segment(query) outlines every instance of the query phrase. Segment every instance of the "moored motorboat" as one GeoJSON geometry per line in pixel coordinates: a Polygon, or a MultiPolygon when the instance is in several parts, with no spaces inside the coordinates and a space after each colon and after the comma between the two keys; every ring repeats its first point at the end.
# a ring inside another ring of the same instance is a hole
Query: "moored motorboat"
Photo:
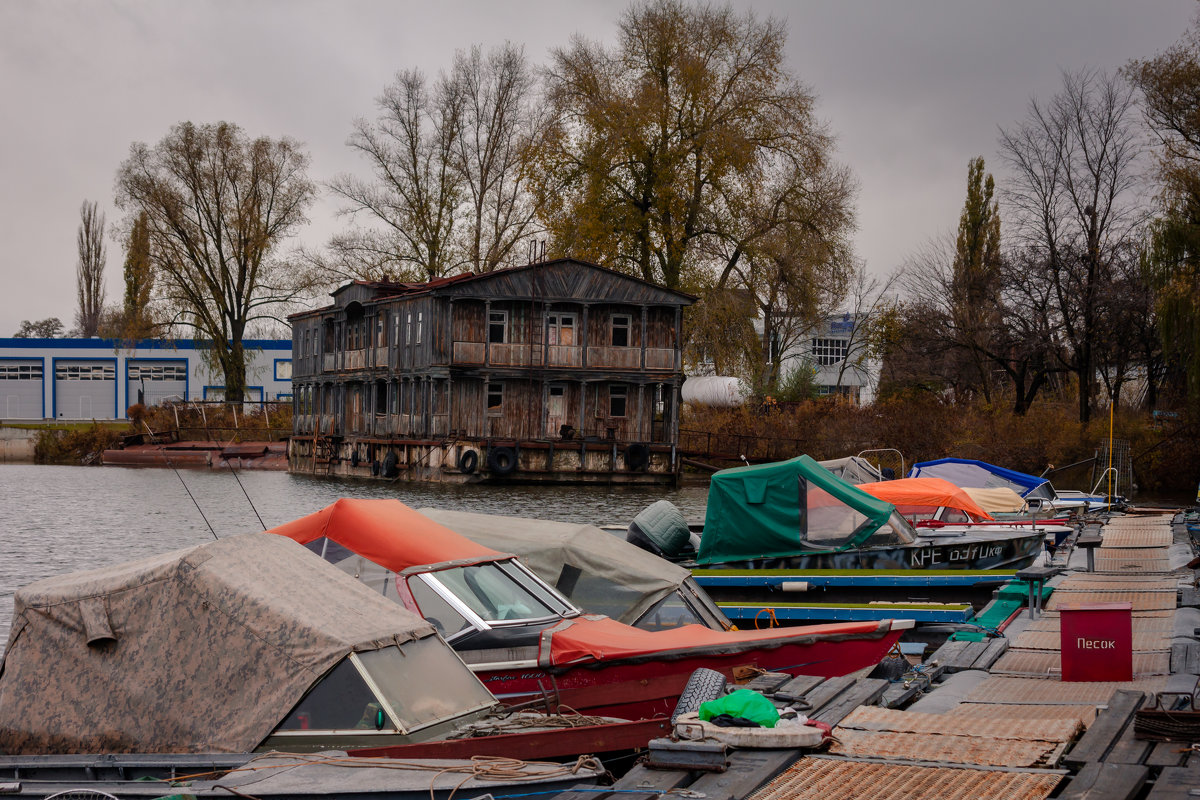
{"type": "Polygon", "coordinates": [[[722,631],[695,625],[656,631],[641,630],[600,615],[584,614],[554,588],[525,568],[514,556],[480,545],[394,500],[341,500],[322,510],[271,530],[300,542],[378,592],[429,619],[498,698],[510,704],[549,698],[580,712],[633,719],[670,713],[692,672],[702,666],[732,677],[741,667],[830,678],[872,668],[913,623],[901,619],[761,631],[722,631]]]}
{"type": "Polygon", "coordinates": [[[672,523],[667,515],[642,513],[630,526],[629,540],[689,566],[699,583],[733,619],[758,618],[761,611],[783,620],[785,605],[794,619],[855,618],[820,607],[824,604],[854,604],[859,619],[906,611],[868,605],[877,601],[983,603],[991,591],[1043,556],[1043,532],[1012,527],[915,528],[894,506],[839,478],[808,457],[802,456],[785,461],[723,470],[712,475],[705,521],[695,549],[690,549],[683,517],[672,523]]]}

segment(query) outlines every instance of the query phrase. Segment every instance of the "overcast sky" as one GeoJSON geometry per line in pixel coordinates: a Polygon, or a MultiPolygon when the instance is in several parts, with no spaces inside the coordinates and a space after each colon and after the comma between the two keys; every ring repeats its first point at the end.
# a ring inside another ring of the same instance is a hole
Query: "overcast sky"
{"type": "MultiPolygon", "coordinates": [[[[367,175],[364,163],[344,145],[355,116],[375,116],[374,100],[398,70],[416,66],[431,74],[448,66],[456,49],[515,41],[536,65],[576,33],[611,43],[624,2],[502,1],[453,2],[253,0],[158,0],[149,3],[90,0],[0,0],[0,334],[11,335],[23,320],[58,316],[69,329],[75,316],[76,235],[82,201],[97,200],[111,223],[119,216],[112,199],[115,172],[133,141],[158,142],[176,122],[234,121],[251,135],[290,136],[304,143],[312,158],[310,177],[322,183],[341,171],[367,175]]],[[[1062,72],[1092,67],[1111,71],[1133,58],[1149,58],[1178,39],[1198,8],[1195,0],[1015,0],[920,2],[913,0],[735,2],[734,6],[787,20],[789,66],[818,96],[818,112],[837,137],[839,158],[859,179],[857,251],[874,273],[888,273],[928,240],[954,229],[965,197],[967,160],[981,154],[1002,184],[996,132],[1023,119],[1030,98],[1048,98],[1060,89],[1062,72]]],[[[321,200],[301,236],[306,245],[319,245],[341,226],[331,200],[321,200]]],[[[108,240],[108,302],[120,302],[123,247],[108,240]]]]}

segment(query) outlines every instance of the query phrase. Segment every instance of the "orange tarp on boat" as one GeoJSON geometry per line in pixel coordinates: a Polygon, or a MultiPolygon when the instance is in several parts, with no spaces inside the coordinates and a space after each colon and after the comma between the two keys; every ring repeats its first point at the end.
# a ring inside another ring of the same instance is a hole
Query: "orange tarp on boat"
{"type": "Polygon", "coordinates": [[[586,616],[565,621],[543,632],[539,661],[543,666],[563,666],[582,661],[633,658],[640,656],[668,657],[674,653],[690,656],[705,653],[743,652],[757,646],[770,647],[787,643],[813,643],[826,639],[835,641],[848,638],[868,638],[886,635],[891,627],[891,621],[843,622],[799,627],[736,631],[719,631],[693,624],[671,629],[650,631],[632,627],[606,617],[586,616]]]}
{"type": "Polygon", "coordinates": [[[436,522],[394,499],[361,499],[343,498],[314,513],[271,529],[266,532],[282,535],[307,546],[324,536],[371,561],[397,573],[412,567],[453,561],[472,560],[484,561],[504,557],[502,553],[479,544],[436,522]]]}
{"type": "Polygon", "coordinates": [[[882,500],[892,503],[901,514],[905,514],[945,507],[957,509],[966,513],[973,521],[994,519],[991,515],[977,504],[963,489],[941,478],[927,477],[899,479],[861,485],[858,488],[882,500]]]}

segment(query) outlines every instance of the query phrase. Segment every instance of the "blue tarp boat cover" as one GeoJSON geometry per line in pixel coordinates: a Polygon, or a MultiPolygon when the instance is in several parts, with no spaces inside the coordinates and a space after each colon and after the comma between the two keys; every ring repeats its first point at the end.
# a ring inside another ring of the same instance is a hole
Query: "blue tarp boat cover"
{"type": "Polygon", "coordinates": [[[979,488],[1011,488],[1023,497],[1053,499],[1055,495],[1054,489],[1046,479],[975,460],[951,458],[915,463],[907,477],[936,477],[944,479],[960,487],[979,488]]]}

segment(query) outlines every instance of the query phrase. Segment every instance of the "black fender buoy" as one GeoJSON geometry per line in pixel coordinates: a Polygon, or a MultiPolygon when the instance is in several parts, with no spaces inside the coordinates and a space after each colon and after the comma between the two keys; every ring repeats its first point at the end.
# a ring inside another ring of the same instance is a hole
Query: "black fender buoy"
{"type": "Polygon", "coordinates": [[[627,469],[632,470],[638,470],[643,468],[649,463],[649,450],[646,444],[638,443],[634,443],[627,446],[624,452],[624,459],[627,469]]]}
{"type": "Polygon", "coordinates": [[[460,453],[457,464],[459,471],[464,474],[470,474],[474,473],[478,465],[478,452],[468,448],[460,453]]]}
{"type": "Polygon", "coordinates": [[[373,460],[371,464],[371,472],[372,476],[379,476],[381,469],[381,463],[377,460],[373,460]]]}
{"type": "Polygon", "coordinates": [[[517,468],[517,455],[513,447],[503,446],[489,448],[487,456],[487,464],[489,471],[498,475],[507,475],[517,468]]]}
{"type": "Polygon", "coordinates": [[[384,459],[382,465],[382,473],[384,478],[395,478],[399,473],[397,468],[398,464],[398,457],[395,451],[389,450],[384,459]]]}
{"type": "Polygon", "coordinates": [[[360,455],[356,446],[352,451],[350,461],[352,467],[358,467],[360,460],[360,455]]]}

